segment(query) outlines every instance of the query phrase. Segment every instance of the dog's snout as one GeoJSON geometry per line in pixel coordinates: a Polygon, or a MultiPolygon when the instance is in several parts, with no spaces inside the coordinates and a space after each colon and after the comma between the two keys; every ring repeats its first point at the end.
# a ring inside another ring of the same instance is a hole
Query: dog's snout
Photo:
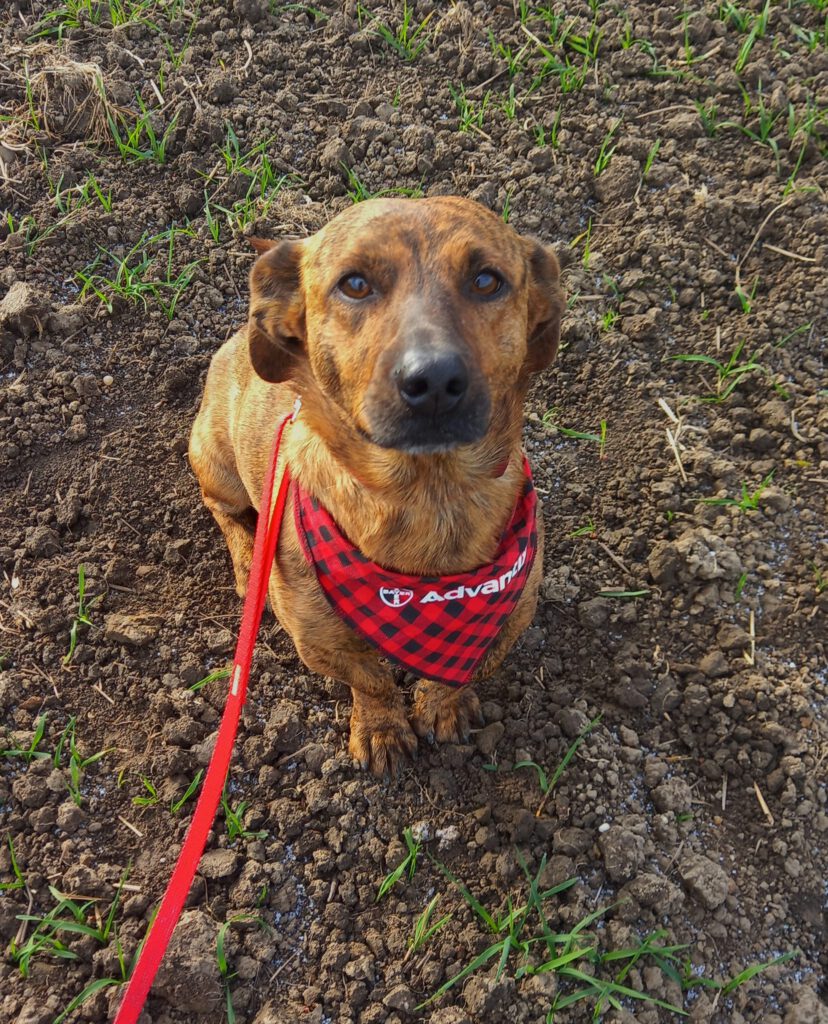
{"type": "Polygon", "coordinates": [[[459,404],[469,387],[469,371],[462,357],[456,351],[438,354],[414,350],[405,353],[395,367],[393,372],[399,393],[403,400],[413,411],[427,415],[439,415],[449,412],[459,404]]]}

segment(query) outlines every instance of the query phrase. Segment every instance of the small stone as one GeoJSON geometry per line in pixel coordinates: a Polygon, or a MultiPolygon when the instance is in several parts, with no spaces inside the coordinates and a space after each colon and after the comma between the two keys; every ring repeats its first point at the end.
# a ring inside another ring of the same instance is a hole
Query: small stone
{"type": "Polygon", "coordinates": [[[411,1013],[417,1003],[417,999],[409,988],[403,984],[399,984],[389,990],[382,1000],[383,1005],[390,1009],[399,1010],[405,1013],[411,1013]]]}
{"type": "Polygon", "coordinates": [[[158,635],[158,626],[156,622],[148,620],[138,615],[112,613],[106,616],[104,624],[104,630],[107,641],[139,647],[145,645],[158,635]]]}
{"type": "Polygon", "coordinates": [[[0,302],[0,327],[6,327],[24,337],[28,337],[33,334],[42,332],[48,313],[48,307],[44,299],[44,294],[25,282],[19,281],[13,284],[0,302]]]}
{"type": "Polygon", "coordinates": [[[644,860],[644,839],[629,830],[615,826],[599,837],[598,843],[602,853],[607,873],[613,883],[623,883],[629,881],[640,870],[644,860]]]}
{"type": "Polygon", "coordinates": [[[730,674],[730,666],[722,651],[714,649],[708,652],[701,660],[699,664],[700,670],[709,678],[719,678],[730,674]]]}
{"type": "Polygon", "coordinates": [[[347,145],[340,137],[333,137],[326,142],[319,157],[319,164],[327,170],[344,174],[344,168],[350,167],[352,163],[351,155],[347,145]]]}
{"type": "Polygon", "coordinates": [[[787,511],[791,508],[792,502],[792,498],[778,487],[768,487],[762,493],[759,499],[760,508],[774,512],[783,512],[787,511]]]}
{"type": "Polygon", "coordinates": [[[214,69],[206,76],[205,85],[207,98],[214,104],[226,104],[232,101],[238,93],[238,84],[233,77],[218,69],[214,69]]]}
{"type": "Polygon", "coordinates": [[[303,728],[304,710],[298,702],[283,699],[277,701],[273,707],[267,724],[266,735],[276,751],[282,753],[292,752],[299,746],[303,728]]]}
{"type": "Polygon", "coordinates": [[[776,446],[774,435],[764,428],[754,428],[750,433],[748,437],[748,445],[754,450],[758,452],[764,453],[768,452],[776,446]]]}
{"type": "Polygon", "coordinates": [[[675,777],[666,780],[655,788],[652,793],[653,803],[659,812],[687,813],[691,807],[692,793],[689,785],[681,778],[675,777]]]}
{"type": "Polygon", "coordinates": [[[323,764],[327,759],[329,755],[328,747],[320,743],[311,743],[305,747],[303,754],[307,767],[314,772],[319,772],[323,764]]]}
{"type": "Polygon", "coordinates": [[[729,881],[727,874],[720,866],[702,855],[690,855],[679,864],[679,872],[686,889],[694,898],[709,910],[714,910],[723,903],[728,893],[729,881]]]}
{"type": "Polygon", "coordinates": [[[74,414],[72,419],[64,434],[65,439],[71,442],[75,442],[83,440],[88,436],[88,429],[85,417],[81,414],[74,414]]]}
{"type": "Polygon", "coordinates": [[[209,1019],[216,1019],[223,1000],[223,990],[219,974],[216,970],[215,957],[217,925],[201,910],[189,910],[184,912],[171,940],[168,951],[159,969],[153,990],[154,995],[163,999],[178,1012],[209,1015],[209,1019]]]}
{"type": "Polygon", "coordinates": [[[803,986],[792,995],[792,1001],[784,1019],[784,1024],[828,1024],[828,1007],[819,998],[815,991],[811,988],[803,986]]]}
{"type": "Polygon", "coordinates": [[[574,857],[588,850],[591,845],[592,840],[589,833],[585,830],[573,827],[564,827],[557,830],[553,836],[552,848],[554,853],[574,857]]]}
{"type": "Polygon", "coordinates": [[[199,867],[200,874],[209,879],[218,879],[232,876],[236,871],[238,864],[238,856],[234,851],[227,849],[215,849],[206,852],[202,857],[199,867]]]}
{"type": "Polygon", "coordinates": [[[191,717],[187,715],[182,715],[165,722],[162,728],[162,736],[166,744],[178,747],[189,748],[195,744],[201,739],[203,732],[203,727],[191,717]]]}
{"type": "Polygon", "coordinates": [[[648,567],[652,580],[658,584],[667,585],[675,583],[677,575],[681,567],[681,560],[674,544],[664,541],[659,541],[653,547],[648,559],[648,567]]]}
{"type": "Polygon", "coordinates": [[[83,809],[75,804],[73,800],[67,800],[58,808],[57,815],[57,825],[70,835],[75,833],[87,820],[87,816],[83,809]]]}
{"type": "Polygon", "coordinates": [[[575,738],[580,735],[589,724],[589,717],[582,711],[575,708],[564,708],[557,717],[557,721],[565,735],[569,738],[575,738]]]}
{"type": "Polygon", "coordinates": [[[474,738],[476,746],[480,752],[486,756],[491,756],[494,752],[497,746],[504,734],[505,728],[502,722],[492,722],[476,733],[474,738]]]}
{"type": "Polygon", "coordinates": [[[678,887],[662,876],[644,872],[625,885],[619,894],[619,898],[629,896],[641,906],[647,908],[658,908],[660,914],[673,912],[683,903],[683,894],[678,887]]]}
{"type": "Polygon", "coordinates": [[[60,551],[61,543],[58,535],[52,528],[43,525],[27,528],[24,544],[26,551],[33,556],[50,556],[60,551]]]}
{"type": "Polygon", "coordinates": [[[50,798],[50,791],[44,778],[28,770],[13,781],[11,789],[13,797],[25,807],[30,808],[37,808],[43,806],[50,798]]]}
{"type": "Polygon", "coordinates": [[[608,622],[610,613],[610,602],[606,599],[597,597],[590,600],[579,603],[577,607],[579,619],[585,625],[597,631],[601,629],[608,622]]]}

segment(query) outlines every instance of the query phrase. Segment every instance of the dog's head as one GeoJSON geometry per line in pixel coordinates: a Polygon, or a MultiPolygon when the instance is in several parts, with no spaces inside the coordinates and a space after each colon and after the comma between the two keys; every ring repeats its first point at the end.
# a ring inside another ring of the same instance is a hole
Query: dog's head
{"type": "Polygon", "coordinates": [[[492,212],[472,201],[451,196],[418,200],[381,199],[360,203],[340,214],[313,236],[301,241],[253,242],[260,254],[251,273],[251,304],[248,331],[250,359],[256,372],[268,382],[294,381],[305,401],[339,411],[337,418],[373,444],[414,454],[447,450],[482,439],[493,423],[493,412],[521,397],[529,374],[550,365],[558,346],[563,305],[557,260],[551,248],[519,235],[492,212]]]}

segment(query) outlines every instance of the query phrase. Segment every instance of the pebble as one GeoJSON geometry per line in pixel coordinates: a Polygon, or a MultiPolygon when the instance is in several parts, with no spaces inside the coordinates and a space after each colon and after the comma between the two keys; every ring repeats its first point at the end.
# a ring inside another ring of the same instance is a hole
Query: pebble
{"type": "Polygon", "coordinates": [[[679,873],[688,892],[699,902],[709,910],[714,910],[722,904],[727,896],[729,887],[729,878],[723,869],[705,856],[693,854],[683,859],[679,866],[679,873]]]}
{"type": "Polygon", "coordinates": [[[214,849],[206,852],[202,857],[199,867],[200,874],[209,879],[218,879],[228,877],[235,873],[238,862],[238,856],[234,851],[227,849],[214,849]]]}
{"type": "Polygon", "coordinates": [[[475,735],[475,743],[479,751],[486,756],[491,756],[494,752],[497,746],[504,734],[505,728],[502,722],[492,722],[480,730],[475,735]]]}
{"type": "Polygon", "coordinates": [[[656,787],[652,793],[653,803],[659,812],[686,813],[691,807],[692,793],[690,787],[686,781],[677,777],[666,780],[656,787]]]}

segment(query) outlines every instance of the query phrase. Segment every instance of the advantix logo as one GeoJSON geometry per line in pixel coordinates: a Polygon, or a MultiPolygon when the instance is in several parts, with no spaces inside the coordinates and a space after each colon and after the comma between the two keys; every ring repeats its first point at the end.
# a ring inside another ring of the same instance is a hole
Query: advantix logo
{"type": "MultiPolygon", "coordinates": [[[[432,589],[418,599],[418,603],[430,603],[457,600],[461,601],[477,597],[479,595],[487,595],[500,592],[508,587],[525,566],[528,552],[524,549],[511,568],[498,577],[492,577],[472,586],[463,584],[441,591],[432,589]]],[[[378,592],[383,603],[392,608],[400,608],[408,604],[414,597],[414,591],[409,588],[397,588],[381,587],[378,592]]]]}

